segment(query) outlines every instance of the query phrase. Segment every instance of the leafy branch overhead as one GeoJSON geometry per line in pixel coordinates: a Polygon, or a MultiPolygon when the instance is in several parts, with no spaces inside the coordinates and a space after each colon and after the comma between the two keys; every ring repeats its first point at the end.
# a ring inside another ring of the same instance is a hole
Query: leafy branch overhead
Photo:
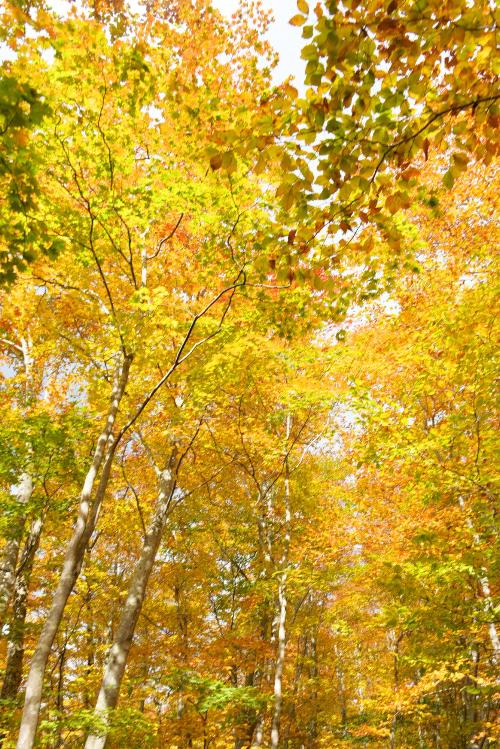
{"type": "Polygon", "coordinates": [[[304,40],[283,50],[304,62],[305,80],[279,79],[266,2],[243,0],[230,18],[208,0],[132,3],[116,0],[85,0],[70,5],[4,0],[0,36],[0,740],[2,748],[101,749],[496,749],[498,690],[497,418],[498,72],[495,10],[490,2],[377,0],[274,3],[304,40]]]}

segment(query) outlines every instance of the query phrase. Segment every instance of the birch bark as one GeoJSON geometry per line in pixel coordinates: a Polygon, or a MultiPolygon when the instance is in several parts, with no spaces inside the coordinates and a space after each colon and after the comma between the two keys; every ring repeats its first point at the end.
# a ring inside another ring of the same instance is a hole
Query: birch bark
{"type": "Polygon", "coordinates": [[[130,584],[126,601],[115,634],[105,668],[94,712],[95,719],[103,724],[103,732],[89,735],[85,744],[85,749],[104,749],[107,741],[107,732],[109,711],[116,707],[128,657],[137,622],[143,603],[147,586],[162,537],[176,483],[176,453],[174,450],[167,468],[161,471],[159,492],[153,517],[145,537],[140,558],[137,564],[130,584]]]}
{"type": "MultiPolygon", "coordinates": [[[[15,520],[10,524],[10,531],[0,559],[0,630],[2,629],[5,619],[5,615],[14,590],[16,577],[16,570],[21,544],[26,522],[28,504],[33,492],[33,480],[29,458],[32,454],[31,444],[27,444],[28,460],[25,469],[21,472],[18,484],[12,489],[11,493],[17,504],[17,511],[15,520]]],[[[24,389],[24,406],[27,410],[33,399],[33,364],[32,343],[29,336],[20,338],[20,344],[10,343],[13,349],[21,355],[25,378],[24,389]]]]}
{"type": "Polygon", "coordinates": [[[7,659],[4,679],[0,695],[0,699],[15,699],[21,685],[24,654],[24,640],[27,610],[27,601],[29,586],[35,554],[38,548],[43,525],[42,518],[37,518],[32,524],[24,548],[20,563],[15,578],[12,611],[12,621],[9,626],[9,632],[7,648],[7,659]]]}
{"type": "Polygon", "coordinates": [[[283,699],[282,692],[282,685],[283,673],[286,649],[286,626],[287,604],[287,595],[286,591],[287,575],[285,570],[282,575],[279,586],[278,594],[279,610],[278,643],[274,682],[274,705],[271,729],[271,749],[278,749],[279,744],[281,716],[283,699]]]}
{"type": "MultiPolygon", "coordinates": [[[[257,577],[263,581],[269,581],[272,575],[273,568],[272,545],[272,533],[270,522],[274,513],[272,491],[267,491],[267,501],[265,492],[260,488],[257,500],[258,514],[257,521],[259,545],[259,557],[260,563],[257,577]]],[[[272,620],[271,601],[266,601],[261,620],[260,631],[262,641],[273,641],[273,633],[274,625],[272,620]]],[[[262,690],[272,680],[272,665],[271,660],[265,656],[260,666],[255,669],[255,684],[259,685],[262,690]]],[[[257,749],[263,745],[264,738],[265,708],[257,714],[253,729],[251,745],[252,749],[257,749]]]]}
{"type": "MultiPolygon", "coordinates": [[[[283,699],[282,684],[286,650],[286,634],[287,611],[287,569],[289,558],[291,515],[290,504],[290,475],[288,455],[285,459],[285,483],[284,500],[285,504],[284,543],[281,565],[282,571],[278,591],[278,604],[279,608],[278,621],[278,637],[274,684],[274,702],[271,729],[271,749],[278,749],[280,740],[280,729],[283,699]]],[[[288,413],[286,423],[286,436],[288,441],[291,431],[291,417],[288,413]]]]}
{"type": "MultiPolygon", "coordinates": [[[[494,665],[500,664],[500,640],[494,619],[494,608],[491,593],[488,575],[486,570],[483,566],[479,572],[479,582],[483,596],[483,603],[484,611],[490,620],[488,624],[488,631],[492,649],[492,653],[491,660],[494,665]]],[[[471,532],[475,547],[480,547],[481,540],[479,535],[475,528],[471,518],[467,514],[465,503],[463,497],[459,495],[458,499],[459,505],[465,517],[465,521],[467,526],[471,532]]]]}
{"type": "Polygon", "coordinates": [[[117,369],[109,408],[103,430],[98,439],[91,465],[87,473],[82,489],[77,520],[66,553],[61,574],[48,615],[42,629],[32,660],[26,684],[25,700],[17,745],[17,749],[33,749],[39,717],[44,676],[52,645],[60,624],[67,601],[80,572],[86,548],[95,526],[98,511],[108,485],[116,444],[112,434],[118,411],[127,383],[132,357],[125,354],[117,369]],[[101,476],[93,499],[94,484],[102,466],[101,476]]]}
{"type": "Polygon", "coordinates": [[[318,660],[316,634],[312,632],[310,646],[310,677],[312,688],[312,695],[311,693],[313,710],[308,726],[308,749],[316,749],[318,736],[317,696],[318,672],[318,660]]]}
{"type": "Polygon", "coordinates": [[[26,515],[27,507],[33,491],[33,483],[31,473],[26,471],[21,476],[19,483],[12,491],[12,496],[16,498],[18,514],[10,529],[9,537],[3,549],[0,564],[0,631],[3,626],[8,606],[14,590],[16,577],[16,570],[22,538],[26,522],[26,515]]]}

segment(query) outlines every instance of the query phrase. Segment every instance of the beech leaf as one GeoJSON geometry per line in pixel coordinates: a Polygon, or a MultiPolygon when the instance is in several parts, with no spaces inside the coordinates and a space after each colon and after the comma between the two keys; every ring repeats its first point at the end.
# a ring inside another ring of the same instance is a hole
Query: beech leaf
{"type": "Polygon", "coordinates": [[[223,158],[221,154],[216,154],[210,158],[210,165],[213,171],[215,171],[221,168],[223,162],[223,158]]]}

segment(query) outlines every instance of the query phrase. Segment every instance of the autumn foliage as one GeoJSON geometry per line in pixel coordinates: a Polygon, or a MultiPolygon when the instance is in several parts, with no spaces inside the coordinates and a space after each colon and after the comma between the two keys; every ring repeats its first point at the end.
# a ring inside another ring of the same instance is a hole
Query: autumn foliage
{"type": "Polygon", "coordinates": [[[265,37],[271,19],[262,2],[245,1],[229,20],[207,0],[128,4],[120,2],[77,3],[57,12],[50,3],[6,1],[1,9],[0,131],[0,746],[8,748],[349,749],[493,749],[499,740],[498,711],[497,394],[498,368],[498,64],[494,42],[499,26],[491,3],[456,0],[299,2],[289,9],[290,23],[303,28],[305,82],[275,81],[276,54],[265,37]]]}

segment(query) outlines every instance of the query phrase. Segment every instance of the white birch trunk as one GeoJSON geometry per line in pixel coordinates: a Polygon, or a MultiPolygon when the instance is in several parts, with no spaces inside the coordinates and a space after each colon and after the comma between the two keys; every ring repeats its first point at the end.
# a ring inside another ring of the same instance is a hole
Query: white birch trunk
{"type": "MultiPolygon", "coordinates": [[[[0,562],[0,631],[2,630],[7,609],[14,590],[16,575],[16,570],[20,547],[26,522],[27,507],[33,491],[33,479],[31,473],[30,461],[28,458],[28,465],[20,475],[19,483],[12,488],[11,494],[17,503],[17,517],[10,525],[8,537],[2,552],[0,562]]],[[[22,354],[22,359],[25,377],[24,392],[24,407],[28,408],[33,398],[33,385],[32,381],[33,369],[32,343],[29,336],[20,338],[20,345],[14,344],[15,349],[22,354]]],[[[31,444],[27,444],[28,457],[32,455],[31,444]]]]}
{"type": "Polygon", "coordinates": [[[42,629],[32,660],[26,684],[25,700],[17,745],[17,749],[33,749],[39,717],[44,676],[52,645],[60,624],[68,598],[73,589],[81,569],[87,544],[94,529],[98,511],[106,490],[117,443],[111,437],[119,407],[126,387],[132,356],[125,356],[117,370],[110,404],[104,428],[98,440],[91,465],[86,476],[81,493],[77,520],[66,553],[58,585],[54,594],[52,604],[42,629]],[[92,495],[95,482],[102,465],[101,477],[92,502],[92,495]]]}
{"type": "MultiPolygon", "coordinates": [[[[259,546],[259,557],[260,563],[258,573],[258,579],[268,581],[272,574],[273,563],[272,554],[272,537],[270,523],[273,513],[273,503],[272,492],[268,492],[267,501],[260,491],[257,501],[258,514],[257,519],[259,546]]],[[[262,747],[264,739],[265,708],[257,715],[253,732],[252,749],[262,747]]],[[[270,613],[266,604],[266,609],[261,621],[261,636],[263,640],[269,640],[273,644],[274,630],[274,621],[270,623],[270,613]]],[[[255,674],[256,682],[260,682],[260,688],[271,681],[271,660],[264,656],[261,669],[257,669],[255,674]]]]}
{"type": "Polygon", "coordinates": [[[309,722],[308,729],[308,749],[313,749],[317,746],[318,728],[318,723],[317,712],[318,708],[317,701],[318,664],[316,636],[314,633],[311,635],[310,652],[311,663],[310,668],[310,677],[312,685],[312,693],[313,713],[309,722]]]}
{"type": "Polygon", "coordinates": [[[339,696],[340,712],[340,718],[341,724],[345,733],[345,728],[347,721],[347,707],[345,687],[344,671],[342,667],[342,656],[336,643],[334,641],[333,650],[335,657],[335,671],[337,678],[339,696]]]}
{"type": "Polygon", "coordinates": [[[9,536],[2,552],[0,563],[0,630],[2,629],[6,612],[15,587],[16,570],[22,538],[26,521],[26,515],[27,507],[33,491],[33,483],[31,474],[26,471],[21,475],[19,483],[12,491],[12,496],[16,498],[18,507],[18,515],[9,529],[9,536]]]}
{"type": "MultiPolygon", "coordinates": [[[[492,649],[492,655],[491,660],[494,665],[500,664],[500,640],[493,617],[494,617],[494,609],[488,577],[486,569],[482,567],[479,572],[479,581],[483,597],[483,601],[484,611],[490,619],[488,626],[488,631],[492,649]]],[[[459,495],[458,500],[461,509],[465,516],[465,521],[467,526],[472,533],[473,539],[475,546],[479,547],[481,542],[480,536],[475,529],[472,520],[466,513],[465,501],[459,495]]]]}
{"type": "Polygon", "coordinates": [[[15,699],[21,685],[24,654],[24,642],[28,592],[35,554],[38,548],[43,525],[42,518],[37,518],[32,524],[24,548],[19,567],[16,572],[12,608],[12,619],[9,625],[9,630],[7,648],[7,658],[4,679],[0,695],[0,699],[15,699]]]}
{"type": "MultiPolygon", "coordinates": [[[[285,489],[284,493],[285,511],[285,534],[283,552],[281,563],[282,571],[278,591],[278,604],[279,608],[278,619],[278,637],[274,684],[274,702],[271,729],[271,749],[278,749],[280,740],[280,729],[283,699],[282,684],[286,650],[287,593],[287,569],[289,557],[291,516],[290,503],[290,477],[288,457],[285,457],[285,489]]],[[[286,437],[288,442],[291,431],[291,417],[288,413],[286,421],[286,437]]]]}
{"type": "Polygon", "coordinates": [[[283,699],[282,692],[282,687],[283,673],[286,650],[286,630],[287,598],[286,591],[287,573],[284,571],[281,578],[278,591],[279,610],[278,643],[274,682],[274,705],[271,729],[271,749],[278,749],[280,737],[280,725],[283,699]]]}
{"type": "Polygon", "coordinates": [[[263,743],[264,729],[264,719],[263,715],[259,715],[255,729],[255,733],[253,742],[251,747],[261,747],[263,743]]]}
{"type": "Polygon", "coordinates": [[[107,739],[106,728],[108,724],[109,711],[116,707],[128,657],[137,622],[144,600],[146,589],[162,537],[169,510],[171,498],[176,485],[175,462],[175,453],[173,453],[168,468],[161,472],[160,481],[160,489],[153,518],[144,539],[141,555],[135,569],[129,588],[127,597],[107,660],[94,712],[95,718],[101,721],[104,728],[103,733],[89,735],[85,744],[85,749],[104,749],[107,739]]]}

